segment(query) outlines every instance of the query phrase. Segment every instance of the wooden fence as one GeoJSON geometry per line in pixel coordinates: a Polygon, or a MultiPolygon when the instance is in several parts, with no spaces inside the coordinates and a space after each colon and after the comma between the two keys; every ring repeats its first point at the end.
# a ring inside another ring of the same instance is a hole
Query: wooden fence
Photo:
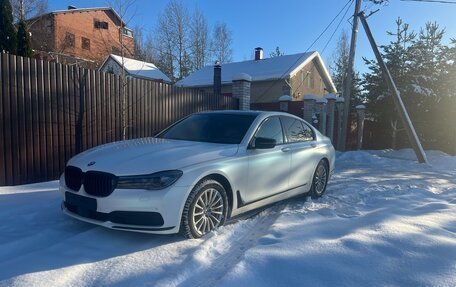
{"type": "Polygon", "coordinates": [[[5,54],[1,54],[0,63],[0,186],[30,183],[57,179],[63,170],[68,159],[82,151],[98,145],[123,139],[123,132],[126,139],[152,136],[173,122],[192,113],[207,110],[238,108],[238,100],[227,96],[215,97],[211,94],[191,89],[179,88],[171,85],[139,79],[126,79],[123,84],[119,76],[76,67],[5,54]]]}

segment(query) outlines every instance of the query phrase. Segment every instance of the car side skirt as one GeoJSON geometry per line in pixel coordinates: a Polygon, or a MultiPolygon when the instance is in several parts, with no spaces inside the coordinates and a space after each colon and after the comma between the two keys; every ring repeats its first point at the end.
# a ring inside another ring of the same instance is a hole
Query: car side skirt
{"type": "MultiPolygon", "coordinates": [[[[289,190],[284,191],[268,197],[258,200],[253,202],[247,203],[238,202],[238,208],[233,210],[230,217],[233,217],[252,210],[280,201],[305,193],[309,191],[308,185],[306,184],[289,190]]],[[[238,200],[240,199],[240,196],[237,196],[238,200]]]]}

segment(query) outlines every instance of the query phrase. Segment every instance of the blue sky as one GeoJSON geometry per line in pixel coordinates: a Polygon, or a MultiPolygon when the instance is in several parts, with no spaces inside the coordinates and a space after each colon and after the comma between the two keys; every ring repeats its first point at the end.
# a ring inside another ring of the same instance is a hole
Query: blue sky
{"type": "MultiPolygon", "coordinates": [[[[266,56],[278,46],[287,54],[304,52],[345,4],[349,0],[293,0],[273,1],[265,0],[261,1],[243,0],[183,0],[184,5],[192,11],[196,6],[202,10],[211,25],[219,21],[227,23],[233,34],[233,61],[240,61],[247,60],[252,57],[254,48],[259,46],[264,48],[266,56]]],[[[447,30],[446,42],[451,38],[456,38],[456,5],[432,3],[404,2],[397,0],[391,0],[389,5],[381,8],[379,12],[368,19],[378,44],[386,44],[389,40],[386,31],[393,31],[395,27],[395,20],[399,16],[416,31],[428,21],[436,21],[447,30]]],[[[135,7],[130,11],[135,12],[135,16],[128,25],[132,27],[136,25],[143,27],[145,34],[153,31],[158,16],[167,4],[169,0],[136,0],[135,7]]],[[[110,5],[108,0],[49,0],[49,10],[65,9],[69,5],[74,5],[80,8],[110,5]]],[[[356,64],[357,70],[364,71],[362,57],[372,58],[374,57],[362,27],[360,27],[356,64]]],[[[342,29],[350,31],[350,23],[344,20],[334,38],[328,46],[323,55],[328,65],[336,40],[342,29]]],[[[339,22],[337,20],[326,33],[310,50],[316,50],[321,53],[323,48],[339,22]]],[[[349,18],[354,8],[352,4],[349,12],[345,18],[349,18]]],[[[370,6],[370,2],[363,1],[363,8],[370,6]]]]}

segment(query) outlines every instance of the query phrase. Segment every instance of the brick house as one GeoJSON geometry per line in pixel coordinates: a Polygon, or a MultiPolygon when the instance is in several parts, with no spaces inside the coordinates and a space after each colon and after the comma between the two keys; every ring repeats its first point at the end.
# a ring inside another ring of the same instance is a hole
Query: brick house
{"type": "Polygon", "coordinates": [[[125,56],[134,57],[134,40],[132,30],[128,28],[116,12],[111,7],[89,8],[85,8],[79,9],[73,6],[69,6],[67,10],[63,10],[53,11],[27,20],[31,34],[32,46],[38,58],[43,58],[56,61],[60,63],[80,63],[85,67],[89,67],[93,68],[98,67],[109,54],[113,53],[120,54],[122,40],[124,48],[125,56]]]}
{"type": "MultiPolygon", "coordinates": [[[[256,48],[254,60],[239,62],[229,63],[221,65],[222,83],[222,94],[230,94],[232,89],[232,81],[233,77],[241,73],[245,73],[251,76],[252,80],[251,85],[251,103],[266,103],[277,102],[280,96],[285,95],[290,95],[294,101],[302,101],[305,94],[311,94],[322,97],[328,93],[336,93],[337,91],[330,75],[322,59],[318,52],[312,52],[281,56],[263,59],[261,48],[256,48]]],[[[213,66],[206,66],[176,83],[177,86],[198,88],[209,91],[213,89],[214,70],[213,66]]]]}

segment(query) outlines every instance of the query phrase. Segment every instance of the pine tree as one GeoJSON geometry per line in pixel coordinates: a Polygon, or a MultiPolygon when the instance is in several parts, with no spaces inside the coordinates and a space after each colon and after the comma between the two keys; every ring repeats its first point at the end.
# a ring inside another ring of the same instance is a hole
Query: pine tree
{"type": "Polygon", "coordinates": [[[22,18],[19,22],[18,26],[17,39],[17,55],[25,57],[32,57],[33,55],[33,51],[31,45],[30,35],[28,31],[27,26],[24,20],[22,18]]]}
{"type": "Polygon", "coordinates": [[[0,0],[0,52],[4,52],[16,54],[16,31],[13,22],[12,8],[9,0],[0,0]]]}
{"type": "MultiPolygon", "coordinates": [[[[435,23],[429,23],[417,34],[409,30],[409,26],[398,19],[396,33],[387,33],[395,38],[389,44],[381,47],[383,57],[393,78],[419,137],[425,148],[439,149],[451,152],[455,152],[456,139],[454,126],[449,119],[453,117],[454,110],[456,106],[456,86],[455,82],[456,72],[454,68],[456,57],[454,50],[456,46],[456,42],[452,42],[452,46],[445,46],[442,42],[445,32],[435,23]]],[[[377,148],[409,146],[406,135],[402,130],[400,121],[389,89],[382,77],[382,73],[378,66],[376,61],[364,59],[370,71],[363,75],[363,86],[368,97],[368,110],[370,117],[375,120],[375,130],[379,140],[384,143],[377,148]]]]}
{"type": "MultiPolygon", "coordinates": [[[[363,87],[367,90],[368,100],[368,111],[375,120],[377,130],[381,130],[383,135],[382,137],[385,146],[379,146],[397,148],[406,141],[406,135],[402,131],[402,125],[397,111],[396,110],[392,95],[386,83],[383,78],[382,72],[375,60],[369,60],[365,59],[365,63],[368,65],[370,72],[363,75],[363,87]],[[389,144],[386,140],[389,139],[389,144]]],[[[396,38],[387,45],[380,46],[383,51],[383,57],[404,101],[409,88],[411,63],[410,48],[413,42],[416,37],[415,33],[409,31],[409,25],[403,22],[401,18],[396,19],[396,32],[387,32],[387,34],[396,38]]]]}
{"type": "MultiPolygon", "coordinates": [[[[342,90],[343,92],[344,80],[346,77],[348,67],[349,53],[349,41],[347,33],[343,31],[340,36],[337,43],[336,48],[332,56],[332,63],[330,67],[331,71],[331,75],[337,90],[341,92],[342,90]]],[[[364,102],[364,98],[361,92],[361,82],[359,74],[355,70],[354,74],[354,78],[352,84],[351,98],[350,103],[351,101],[352,112],[354,112],[354,107],[364,102]]]]}

